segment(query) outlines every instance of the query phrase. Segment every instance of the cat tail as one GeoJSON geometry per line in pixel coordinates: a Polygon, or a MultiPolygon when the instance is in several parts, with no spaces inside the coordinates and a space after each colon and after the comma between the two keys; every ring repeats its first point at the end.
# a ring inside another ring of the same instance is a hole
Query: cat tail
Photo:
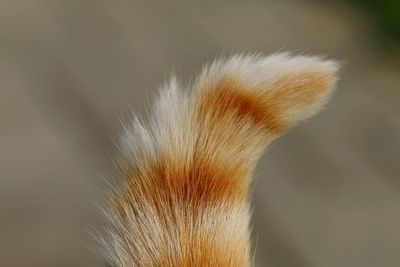
{"type": "Polygon", "coordinates": [[[280,53],[269,56],[239,54],[226,60],[217,60],[205,67],[187,91],[173,78],[163,86],[147,123],[143,124],[139,119],[134,119],[132,125],[126,127],[121,142],[122,160],[121,171],[126,181],[119,193],[113,196],[108,214],[109,222],[107,236],[103,238],[105,250],[111,263],[117,266],[161,266],[165,267],[202,266],[251,266],[251,251],[249,237],[249,210],[248,197],[251,174],[259,158],[267,145],[297,123],[315,114],[328,99],[335,85],[338,63],[313,56],[294,56],[288,53],[280,53]]]}

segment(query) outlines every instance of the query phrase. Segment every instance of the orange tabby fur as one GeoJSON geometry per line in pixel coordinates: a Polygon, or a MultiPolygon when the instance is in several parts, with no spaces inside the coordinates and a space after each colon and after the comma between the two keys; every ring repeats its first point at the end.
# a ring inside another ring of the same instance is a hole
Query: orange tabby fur
{"type": "Polygon", "coordinates": [[[108,259],[115,266],[160,267],[243,267],[252,265],[249,226],[249,210],[248,195],[252,172],[265,147],[292,126],[316,113],[328,98],[336,80],[337,63],[316,57],[294,56],[285,53],[272,55],[268,57],[237,55],[225,61],[216,61],[204,69],[190,90],[181,91],[175,79],[163,87],[149,123],[145,128],[137,119],[125,132],[121,146],[124,157],[121,173],[127,181],[118,193],[113,195],[107,214],[109,219],[107,235],[101,239],[108,259]]]}

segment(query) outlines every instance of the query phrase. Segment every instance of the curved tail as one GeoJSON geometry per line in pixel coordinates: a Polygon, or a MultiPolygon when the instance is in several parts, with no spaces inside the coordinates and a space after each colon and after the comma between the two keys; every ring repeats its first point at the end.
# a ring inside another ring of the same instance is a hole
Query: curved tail
{"type": "Polygon", "coordinates": [[[120,193],[113,197],[109,215],[110,220],[109,231],[104,243],[109,260],[116,266],[192,267],[217,266],[251,266],[251,252],[248,227],[249,217],[248,193],[251,174],[259,157],[268,144],[298,122],[316,113],[328,98],[334,86],[338,67],[335,62],[316,57],[277,54],[266,57],[238,55],[224,61],[219,60],[205,67],[190,90],[182,91],[174,78],[162,88],[149,122],[144,126],[137,120],[125,131],[121,146],[124,156],[122,171],[126,181],[120,193]]]}

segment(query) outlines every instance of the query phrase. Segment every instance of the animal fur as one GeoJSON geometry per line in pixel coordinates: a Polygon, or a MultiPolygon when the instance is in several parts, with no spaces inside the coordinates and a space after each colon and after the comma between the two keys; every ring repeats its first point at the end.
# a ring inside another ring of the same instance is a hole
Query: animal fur
{"type": "Polygon", "coordinates": [[[236,55],[224,61],[218,60],[205,67],[189,90],[183,91],[174,77],[168,84],[164,85],[156,102],[149,122],[144,126],[137,118],[124,132],[121,147],[123,158],[121,170],[125,183],[119,191],[112,196],[110,208],[106,212],[109,219],[106,235],[101,239],[108,259],[113,266],[128,267],[242,267],[252,266],[249,226],[250,218],[248,196],[252,171],[266,146],[298,122],[316,113],[327,100],[335,84],[338,66],[334,61],[308,56],[294,56],[284,53],[264,57],[257,55],[236,55]]]}

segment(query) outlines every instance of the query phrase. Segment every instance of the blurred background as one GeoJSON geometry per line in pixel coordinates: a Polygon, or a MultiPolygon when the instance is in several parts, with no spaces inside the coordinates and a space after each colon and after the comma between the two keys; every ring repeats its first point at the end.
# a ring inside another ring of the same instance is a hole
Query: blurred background
{"type": "Polygon", "coordinates": [[[253,204],[254,208],[253,227],[256,266],[337,267],[383,267],[400,266],[400,1],[393,0],[313,1],[309,0],[243,1],[130,1],[80,0],[28,1],[0,0],[0,266],[62,266],[106,266],[87,248],[91,243],[86,229],[100,224],[101,218],[91,205],[104,197],[107,181],[119,179],[113,160],[117,152],[114,143],[121,128],[120,119],[130,115],[132,111],[143,114],[160,86],[174,69],[180,79],[189,80],[202,65],[217,56],[243,51],[270,53],[285,50],[325,55],[345,62],[338,88],[328,107],[317,116],[293,130],[273,145],[259,163],[254,184],[253,204]]]}

